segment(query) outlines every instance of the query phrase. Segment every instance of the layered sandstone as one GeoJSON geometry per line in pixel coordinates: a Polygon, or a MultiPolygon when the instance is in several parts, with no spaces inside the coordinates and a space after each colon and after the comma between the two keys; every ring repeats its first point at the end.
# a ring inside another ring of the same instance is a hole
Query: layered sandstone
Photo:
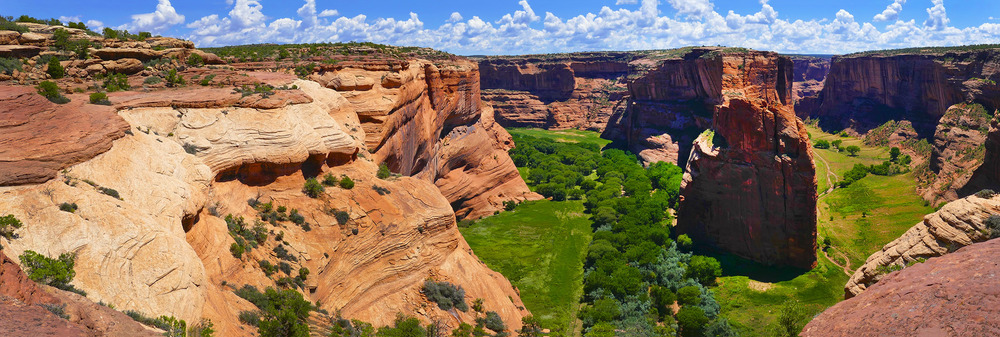
{"type": "Polygon", "coordinates": [[[508,57],[498,56],[484,58],[479,60],[484,101],[495,108],[497,122],[503,127],[527,127],[551,129],[582,129],[602,131],[615,106],[621,102],[626,91],[625,83],[629,70],[629,61],[637,55],[625,52],[617,53],[584,53],[545,55],[512,56],[508,57]]]}
{"type": "Polygon", "coordinates": [[[797,55],[790,57],[794,63],[793,92],[795,111],[798,116],[803,119],[807,118],[818,110],[822,101],[820,97],[820,93],[823,89],[826,78],[830,71],[831,58],[827,57],[823,57],[803,56],[797,55]]]}
{"type": "Polygon", "coordinates": [[[899,268],[924,260],[954,252],[960,248],[990,239],[989,230],[984,222],[991,216],[1000,214],[1000,195],[986,199],[975,196],[971,196],[950,203],[934,213],[924,217],[923,221],[917,224],[895,240],[884,246],[882,250],[871,255],[861,267],[857,269],[845,287],[845,297],[850,298],[861,294],[874,285],[881,283],[890,267],[899,268]]]}
{"type": "MultiPolygon", "coordinates": [[[[697,58],[698,67],[690,67],[686,79],[698,79],[690,89],[679,90],[680,86],[668,87],[651,86],[650,96],[660,99],[679,97],[702,100],[703,107],[713,112],[711,128],[696,139],[683,178],[677,228],[679,232],[689,234],[694,240],[755,261],[771,265],[785,265],[807,269],[815,266],[816,232],[816,186],[815,169],[805,126],[795,115],[791,103],[792,62],[788,58],[765,52],[716,52],[716,54],[697,58]]],[[[682,83],[675,80],[666,83],[682,83]]]]}
{"type": "Polygon", "coordinates": [[[825,311],[811,321],[803,330],[802,336],[991,336],[1000,334],[1000,288],[996,287],[1000,273],[1000,265],[995,260],[1000,251],[1000,239],[974,244],[942,257],[933,258],[888,275],[877,284],[858,296],[839,303],[825,311]]]}

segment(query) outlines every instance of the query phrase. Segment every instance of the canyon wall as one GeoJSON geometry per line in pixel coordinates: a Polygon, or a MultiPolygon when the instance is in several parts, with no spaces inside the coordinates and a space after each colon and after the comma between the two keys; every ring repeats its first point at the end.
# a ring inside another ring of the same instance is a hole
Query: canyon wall
{"type": "Polygon", "coordinates": [[[809,117],[819,119],[822,128],[834,131],[845,129],[855,134],[866,136],[866,142],[873,145],[901,147],[905,153],[914,156],[918,165],[915,170],[920,181],[920,191],[925,200],[935,203],[954,200],[969,195],[984,186],[996,186],[979,179],[980,184],[966,186],[985,159],[997,155],[986,151],[983,142],[990,128],[990,121],[1000,105],[1000,86],[995,85],[1000,67],[1000,51],[988,48],[956,47],[864,53],[834,58],[828,78],[821,94],[821,108],[809,112],[809,117]],[[925,141],[932,146],[920,146],[920,141],[925,141]]]}
{"type": "Polygon", "coordinates": [[[803,123],[795,115],[791,104],[792,62],[788,58],[765,52],[725,52],[704,62],[704,72],[715,76],[703,76],[702,84],[686,94],[691,97],[706,97],[705,103],[712,103],[711,128],[696,139],[687,164],[682,184],[677,227],[679,233],[689,234],[694,240],[755,261],[770,265],[784,265],[809,269],[816,264],[816,179],[809,139],[803,123]]]}
{"type": "Polygon", "coordinates": [[[1000,252],[1000,240],[992,240],[987,242],[974,244],[942,257],[931,258],[925,262],[916,264],[886,276],[879,282],[858,296],[839,303],[820,314],[806,325],[801,336],[894,336],[898,335],[919,336],[989,336],[1000,335],[1000,288],[996,287],[1000,266],[995,260],[1000,252]]]}
{"type": "Polygon", "coordinates": [[[806,119],[818,110],[822,102],[820,94],[824,86],[826,78],[830,71],[831,57],[821,57],[794,55],[790,57],[794,63],[793,92],[794,105],[796,114],[802,119],[806,119]]]}
{"type": "Polygon", "coordinates": [[[619,52],[563,54],[518,56],[493,56],[479,59],[484,101],[495,108],[497,122],[504,127],[527,127],[557,130],[562,129],[579,129],[603,131],[608,119],[616,105],[622,101],[626,90],[625,84],[630,60],[635,57],[635,53],[619,52]]]}

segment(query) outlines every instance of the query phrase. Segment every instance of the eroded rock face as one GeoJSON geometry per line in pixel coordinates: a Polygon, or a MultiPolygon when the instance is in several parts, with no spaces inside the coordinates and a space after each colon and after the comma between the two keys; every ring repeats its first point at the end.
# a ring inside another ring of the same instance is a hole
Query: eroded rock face
{"type": "Polygon", "coordinates": [[[692,91],[657,91],[664,94],[704,97],[705,102],[715,102],[711,129],[699,136],[690,155],[681,187],[682,198],[678,212],[678,231],[692,236],[695,240],[761,263],[810,269],[815,265],[816,233],[816,178],[808,136],[803,123],[796,117],[790,104],[792,63],[788,58],[765,52],[724,53],[714,58],[699,58],[706,75],[714,72],[716,76],[688,77],[701,79],[692,91]]]}
{"type": "Polygon", "coordinates": [[[69,95],[74,101],[63,105],[56,105],[40,95],[31,87],[0,86],[0,186],[40,183],[53,178],[59,170],[90,159],[110,149],[113,141],[125,135],[128,124],[114,113],[112,108],[100,105],[86,104],[86,95],[69,95]]]}
{"type": "Polygon", "coordinates": [[[793,95],[796,114],[802,119],[807,118],[818,110],[822,101],[820,97],[820,93],[823,89],[826,78],[830,71],[831,58],[827,57],[795,56],[791,56],[792,61],[794,62],[793,95]]]}
{"type": "Polygon", "coordinates": [[[559,55],[532,56],[492,57],[479,60],[484,100],[495,108],[497,122],[503,127],[527,127],[551,129],[582,129],[603,131],[614,108],[623,98],[626,92],[624,82],[629,70],[629,62],[635,55],[625,52],[609,53],[579,53],[559,55]]]}
{"type": "Polygon", "coordinates": [[[890,267],[904,267],[921,259],[928,259],[944,255],[966,246],[989,240],[989,231],[984,222],[992,215],[1000,215],[1000,196],[985,199],[975,196],[957,200],[946,205],[935,213],[925,216],[923,221],[917,224],[895,240],[884,246],[882,250],[871,255],[861,267],[857,269],[845,287],[845,297],[850,298],[861,294],[874,285],[881,283],[890,267]]]}
{"type": "Polygon", "coordinates": [[[1000,334],[1000,289],[996,285],[1000,276],[1000,266],[995,258],[1000,252],[1000,239],[968,246],[946,256],[933,258],[885,276],[882,280],[858,296],[839,303],[813,319],[804,329],[801,336],[886,336],[897,335],[920,336],[990,336],[1000,334]]]}

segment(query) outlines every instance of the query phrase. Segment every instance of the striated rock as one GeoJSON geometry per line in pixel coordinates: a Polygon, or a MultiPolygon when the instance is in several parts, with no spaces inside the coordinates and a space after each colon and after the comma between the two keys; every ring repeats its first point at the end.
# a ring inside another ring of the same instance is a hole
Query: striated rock
{"type": "Polygon", "coordinates": [[[52,36],[32,32],[28,32],[20,35],[18,39],[19,44],[24,45],[30,45],[34,46],[43,47],[46,45],[46,41],[52,36]]]}
{"type": "Polygon", "coordinates": [[[982,179],[973,183],[969,183],[977,169],[983,164],[987,154],[994,158],[1000,155],[996,150],[988,152],[985,144],[993,116],[980,105],[962,103],[951,107],[941,119],[934,134],[928,167],[935,176],[923,190],[924,199],[935,201],[941,200],[955,200],[963,196],[968,196],[982,189],[996,187],[998,179],[982,179]]]}
{"type": "Polygon", "coordinates": [[[0,31],[0,45],[16,45],[19,43],[20,33],[16,31],[9,31],[3,30],[5,31],[0,31]]]}
{"type": "Polygon", "coordinates": [[[816,264],[816,177],[808,136],[804,125],[795,115],[791,105],[791,60],[773,53],[759,52],[722,53],[704,60],[703,67],[694,69],[715,70],[718,77],[687,77],[701,79],[701,86],[694,86],[695,91],[675,91],[668,87],[650,86],[649,96],[662,98],[673,96],[705,97],[709,101],[720,100],[714,108],[712,128],[697,138],[689,158],[682,183],[677,228],[679,232],[689,234],[694,240],[761,263],[810,269],[816,264]]]}
{"type": "Polygon", "coordinates": [[[904,267],[921,259],[927,259],[944,255],[963,247],[988,240],[989,236],[985,221],[990,215],[1000,215],[1000,196],[985,199],[974,196],[970,196],[947,204],[935,213],[925,216],[923,221],[917,224],[895,240],[884,246],[882,250],[871,255],[861,267],[856,270],[845,287],[845,297],[850,298],[861,294],[885,277],[889,267],[904,267]]]}
{"type": "Polygon", "coordinates": [[[136,59],[130,58],[125,58],[112,61],[104,61],[99,64],[104,68],[106,72],[113,73],[117,73],[131,75],[138,73],[144,70],[145,68],[142,62],[136,59]]]}
{"type": "Polygon", "coordinates": [[[43,182],[53,178],[59,170],[92,158],[110,149],[114,140],[123,136],[128,126],[110,107],[88,104],[86,95],[71,95],[73,101],[67,104],[59,105],[50,102],[29,87],[0,87],[0,186],[19,185],[43,182]]]}
{"type": "Polygon", "coordinates": [[[794,64],[793,89],[793,96],[796,114],[803,120],[814,114],[819,108],[822,102],[821,98],[819,97],[824,85],[826,78],[830,71],[831,58],[827,57],[823,57],[797,56],[790,56],[794,64]]]}
{"type": "Polygon", "coordinates": [[[1000,334],[1000,289],[996,285],[1000,276],[1000,264],[995,260],[1000,251],[1000,240],[992,240],[966,247],[945,256],[933,258],[885,276],[880,282],[858,296],[839,303],[823,312],[806,325],[801,336],[992,336],[1000,334]]]}
{"type": "Polygon", "coordinates": [[[137,59],[143,61],[147,61],[160,58],[165,54],[162,52],[151,49],[137,48],[106,48],[108,47],[99,49],[93,51],[92,55],[103,60],[116,60],[128,58],[129,59],[137,59]]]}
{"type": "Polygon", "coordinates": [[[149,44],[151,48],[177,48],[194,49],[195,47],[194,43],[190,41],[182,40],[174,38],[166,37],[153,37],[145,39],[145,42],[149,44]]]}
{"type": "Polygon", "coordinates": [[[0,45],[0,57],[11,58],[29,58],[34,57],[40,54],[45,48],[34,46],[12,45],[0,45]]]}
{"type": "Polygon", "coordinates": [[[552,129],[568,129],[573,128],[603,131],[615,105],[622,100],[625,93],[624,80],[629,70],[628,61],[637,56],[633,53],[618,53],[582,53],[535,56],[490,57],[479,60],[484,100],[496,109],[497,120],[503,127],[530,127],[552,129]]]}

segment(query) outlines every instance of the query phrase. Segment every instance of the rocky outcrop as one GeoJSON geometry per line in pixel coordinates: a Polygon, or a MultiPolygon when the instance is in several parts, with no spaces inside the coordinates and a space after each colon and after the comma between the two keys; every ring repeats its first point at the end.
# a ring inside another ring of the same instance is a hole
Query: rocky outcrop
{"type": "Polygon", "coordinates": [[[819,97],[824,85],[826,78],[830,71],[831,57],[819,57],[795,55],[790,57],[794,63],[793,92],[794,105],[797,116],[803,119],[807,118],[818,110],[822,102],[821,98],[819,97]]]}
{"type": "Polygon", "coordinates": [[[933,258],[885,276],[880,282],[858,296],[839,303],[823,312],[806,325],[801,336],[991,336],[1000,334],[1000,288],[996,287],[1000,273],[1000,264],[995,260],[1000,251],[1000,239],[974,244],[942,257],[933,258]]]}
{"type": "Polygon", "coordinates": [[[712,127],[695,140],[682,182],[677,228],[679,232],[689,234],[694,240],[752,260],[771,265],[784,265],[807,269],[815,266],[816,234],[816,178],[808,136],[803,123],[795,116],[791,103],[792,64],[789,59],[767,52],[715,52],[718,54],[698,58],[698,75],[688,73],[688,79],[699,79],[691,89],[681,90],[659,87],[649,95],[661,99],[674,96],[701,98],[713,112],[712,127]]]}
{"type": "Polygon", "coordinates": [[[487,57],[479,60],[484,101],[495,108],[497,122],[503,127],[527,127],[553,129],[583,129],[603,131],[615,105],[622,101],[626,91],[625,80],[629,71],[629,61],[636,57],[635,53],[619,52],[577,53],[571,54],[487,57]]]}
{"type": "Polygon", "coordinates": [[[112,108],[100,105],[86,104],[86,95],[70,95],[72,102],[62,105],[52,103],[29,87],[0,86],[0,186],[20,185],[44,182],[55,177],[57,172],[67,167],[90,159],[110,149],[113,141],[125,135],[128,124],[114,113],[112,108]]]}
{"type": "Polygon", "coordinates": [[[864,264],[856,270],[845,287],[845,297],[850,298],[861,294],[885,277],[891,268],[902,268],[922,260],[945,255],[963,247],[988,240],[990,235],[985,223],[991,215],[1000,215],[1000,195],[986,199],[975,196],[971,196],[950,203],[934,213],[924,217],[923,221],[917,224],[895,240],[884,246],[882,250],[871,255],[864,264]]]}

